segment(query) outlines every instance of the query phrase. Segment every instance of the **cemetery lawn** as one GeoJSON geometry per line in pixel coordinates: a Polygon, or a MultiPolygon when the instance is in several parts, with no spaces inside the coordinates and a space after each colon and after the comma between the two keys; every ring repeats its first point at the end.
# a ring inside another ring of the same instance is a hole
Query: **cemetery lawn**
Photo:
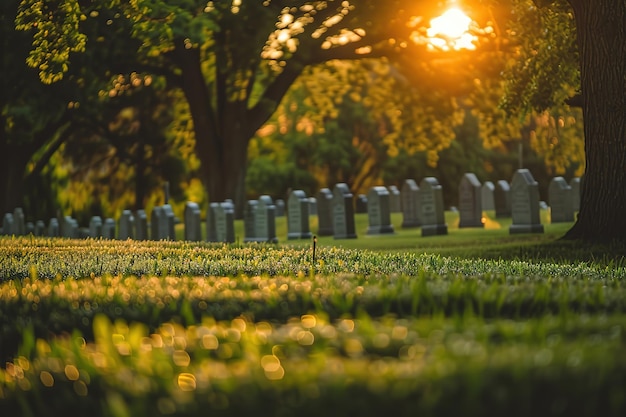
{"type": "MultiPolygon", "coordinates": [[[[395,235],[367,236],[367,215],[356,215],[357,239],[341,240],[319,237],[314,260],[311,242],[287,241],[284,218],[277,219],[278,244],[220,244],[173,242],[47,239],[0,237],[0,409],[5,416],[307,416],[614,416],[626,416],[626,267],[623,246],[587,247],[557,240],[572,224],[545,224],[545,234],[509,236],[507,223],[487,216],[485,230],[459,229],[456,213],[446,213],[449,235],[421,238],[419,229],[401,230],[399,215],[392,215],[395,235]]],[[[242,242],[243,225],[236,222],[236,234],[242,242]]]]}

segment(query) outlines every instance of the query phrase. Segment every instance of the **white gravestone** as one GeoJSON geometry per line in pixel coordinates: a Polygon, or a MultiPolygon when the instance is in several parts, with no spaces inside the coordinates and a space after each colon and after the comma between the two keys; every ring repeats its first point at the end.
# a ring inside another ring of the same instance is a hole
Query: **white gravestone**
{"type": "Polygon", "coordinates": [[[514,175],[511,184],[511,189],[510,193],[511,199],[511,208],[512,224],[509,229],[510,234],[525,233],[544,233],[544,228],[540,220],[539,195],[538,183],[534,179],[532,175],[528,169],[519,169],[514,175]]]}
{"type": "Polygon", "coordinates": [[[421,181],[419,194],[420,199],[422,226],[422,236],[443,235],[448,233],[447,225],[445,222],[442,188],[437,179],[433,177],[426,177],[421,181]]]}
{"type": "Polygon", "coordinates": [[[303,190],[295,190],[290,193],[287,203],[287,211],[288,239],[310,239],[312,236],[309,225],[309,214],[310,202],[303,190]]]}
{"type": "Polygon", "coordinates": [[[474,173],[466,173],[461,180],[459,187],[459,228],[483,228],[484,224],[482,220],[482,187],[480,182],[474,173]]]}
{"type": "Polygon", "coordinates": [[[558,176],[551,180],[548,191],[551,223],[572,222],[574,221],[574,206],[572,200],[572,188],[563,177],[558,176]]]}
{"type": "Polygon", "coordinates": [[[404,228],[415,228],[421,225],[420,215],[419,194],[419,187],[414,179],[406,179],[403,185],[401,194],[402,202],[403,221],[401,227],[404,228]]]}
{"type": "Polygon", "coordinates": [[[368,217],[369,225],[367,230],[367,234],[392,234],[396,231],[391,223],[391,194],[387,188],[382,186],[376,186],[371,188],[368,194],[368,217]]]}
{"type": "Polygon", "coordinates": [[[333,193],[332,207],[334,239],[349,239],[356,238],[354,211],[353,199],[353,195],[346,183],[339,183],[334,186],[333,193]]]}

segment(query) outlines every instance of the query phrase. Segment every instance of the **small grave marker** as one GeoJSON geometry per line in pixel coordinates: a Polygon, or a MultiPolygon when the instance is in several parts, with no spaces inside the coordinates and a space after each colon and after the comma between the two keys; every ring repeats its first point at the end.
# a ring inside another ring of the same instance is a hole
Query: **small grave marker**
{"type": "Polygon", "coordinates": [[[367,234],[392,234],[395,232],[390,218],[391,195],[388,189],[382,186],[377,186],[371,188],[368,194],[368,214],[369,226],[367,230],[367,234]]]}
{"type": "Polygon", "coordinates": [[[407,179],[404,183],[401,191],[403,220],[401,227],[404,228],[415,228],[421,225],[420,215],[419,194],[419,187],[414,179],[407,179]]]}
{"type": "Polygon", "coordinates": [[[310,202],[303,190],[295,190],[290,193],[287,204],[287,209],[288,239],[310,239],[312,236],[309,225],[309,212],[310,202]]]}
{"type": "Polygon", "coordinates": [[[539,200],[539,192],[537,183],[528,169],[519,169],[514,175],[511,185],[511,206],[512,224],[509,229],[510,234],[525,233],[544,233],[544,228],[540,221],[539,200]]]}
{"type": "Polygon", "coordinates": [[[459,187],[459,228],[467,228],[471,227],[476,228],[483,228],[484,226],[482,219],[482,187],[480,182],[474,173],[466,173],[461,180],[459,187]]]}
{"type": "Polygon", "coordinates": [[[353,196],[347,184],[343,183],[339,183],[334,186],[332,205],[334,239],[351,239],[357,237],[355,229],[354,208],[353,202],[352,200],[353,196]]]}
{"type": "Polygon", "coordinates": [[[422,236],[443,235],[448,233],[447,225],[445,222],[442,188],[437,179],[433,177],[425,177],[420,184],[420,199],[422,226],[422,236]]]}

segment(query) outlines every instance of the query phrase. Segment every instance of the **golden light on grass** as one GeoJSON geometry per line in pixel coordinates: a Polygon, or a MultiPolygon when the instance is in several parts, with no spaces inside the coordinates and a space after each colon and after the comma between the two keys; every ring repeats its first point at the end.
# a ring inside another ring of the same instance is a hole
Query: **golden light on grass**
{"type": "Polygon", "coordinates": [[[439,16],[430,20],[430,26],[426,31],[428,49],[447,51],[464,49],[471,50],[477,49],[475,44],[477,37],[470,32],[473,24],[473,20],[460,9],[456,7],[452,7],[439,16]]]}

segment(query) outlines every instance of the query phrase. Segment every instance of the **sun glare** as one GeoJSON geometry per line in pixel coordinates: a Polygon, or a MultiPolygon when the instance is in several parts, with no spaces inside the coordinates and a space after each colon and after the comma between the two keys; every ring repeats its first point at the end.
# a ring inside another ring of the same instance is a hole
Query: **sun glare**
{"type": "Polygon", "coordinates": [[[432,49],[446,50],[456,50],[465,49],[474,50],[476,47],[474,43],[478,38],[469,31],[473,21],[461,10],[455,7],[449,9],[440,16],[432,19],[426,33],[428,38],[428,47],[432,49]]]}

